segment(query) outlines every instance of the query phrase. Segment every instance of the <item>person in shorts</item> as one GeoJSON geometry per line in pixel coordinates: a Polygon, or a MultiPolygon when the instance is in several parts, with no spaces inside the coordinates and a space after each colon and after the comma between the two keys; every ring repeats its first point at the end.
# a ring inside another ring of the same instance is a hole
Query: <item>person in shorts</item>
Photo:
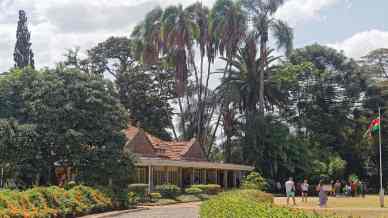
{"type": "Polygon", "coordinates": [[[287,201],[287,205],[289,205],[289,201],[291,197],[293,200],[293,205],[296,205],[295,197],[295,193],[296,189],[295,188],[295,184],[292,177],[290,177],[288,181],[286,181],[285,185],[287,201]]]}
{"type": "Polygon", "coordinates": [[[306,178],[303,183],[301,185],[301,190],[302,202],[306,202],[307,203],[308,194],[309,186],[308,181],[306,178]]]}

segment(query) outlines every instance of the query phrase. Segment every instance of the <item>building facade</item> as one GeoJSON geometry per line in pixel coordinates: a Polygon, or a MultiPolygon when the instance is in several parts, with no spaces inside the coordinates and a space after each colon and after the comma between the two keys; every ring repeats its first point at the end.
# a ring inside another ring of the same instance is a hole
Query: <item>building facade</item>
{"type": "Polygon", "coordinates": [[[135,183],[141,183],[148,184],[150,192],[156,185],[169,184],[174,184],[182,188],[188,187],[194,184],[218,184],[224,188],[238,187],[246,174],[254,169],[253,167],[244,165],[211,162],[207,161],[203,152],[200,146],[195,139],[188,141],[164,141],[146,132],[140,128],[130,126],[125,131],[127,138],[127,142],[124,148],[135,154],[137,158],[136,163],[136,174],[135,183]]]}

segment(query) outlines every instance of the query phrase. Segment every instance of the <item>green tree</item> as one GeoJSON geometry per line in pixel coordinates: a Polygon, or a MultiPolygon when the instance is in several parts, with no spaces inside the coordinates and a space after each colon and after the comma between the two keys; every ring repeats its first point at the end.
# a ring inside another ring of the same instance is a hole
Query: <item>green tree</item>
{"type": "Polygon", "coordinates": [[[366,67],[371,76],[376,76],[380,78],[388,79],[388,49],[386,48],[381,48],[369,52],[368,54],[362,57],[360,63],[365,67],[366,67]]]}
{"type": "Polygon", "coordinates": [[[31,51],[30,33],[27,26],[27,17],[25,11],[21,10],[19,12],[19,18],[16,35],[17,40],[16,43],[14,53],[14,57],[15,67],[23,68],[27,66],[32,66],[30,67],[34,68],[34,56],[32,50],[31,51]]]}
{"type": "Polygon", "coordinates": [[[39,184],[39,177],[36,176],[38,172],[36,169],[40,165],[36,158],[38,153],[34,147],[35,139],[36,135],[34,126],[26,124],[24,125],[20,125],[14,120],[0,119],[0,167],[3,171],[4,175],[1,179],[1,187],[9,179],[16,178],[20,181],[19,186],[31,184],[39,184]]]}
{"type": "Polygon", "coordinates": [[[260,112],[262,117],[264,117],[265,105],[264,106],[265,98],[264,100],[265,86],[265,73],[267,67],[269,66],[267,62],[269,53],[268,43],[269,39],[269,35],[270,31],[273,33],[274,39],[277,45],[278,49],[285,48],[286,54],[290,54],[293,46],[293,29],[284,22],[275,18],[275,14],[278,9],[284,4],[284,0],[271,0],[267,1],[259,0],[242,0],[243,4],[247,10],[251,17],[252,22],[253,30],[260,43],[260,73],[259,80],[260,78],[259,93],[259,106],[260,112]]]}
{"type": "Polygon", "coordinates": [[[284,116],[296,127],[298,136],[305,138],[322,154],[317,157],[317,161],[327,164],[329,156],[338,152],[339,157],[348,163],[348,168],[344,171],[353,170],[349,167],[357,165],[361,170],[364,159],[363,155],[356,154],[356,151],[363,151],[358,147],[367,146],[362,137],[364,129],[362,127],[362,120],[360,120],[359,108],[361,105],[361,99],[362,93],[365,89],[365,79],[357,63],[336,50],[316,44],[295,50],[289,57],[290,64],[285,68],[291,70],[296,70],[290,78],[295,81],[290,83],[290,105],[289,110],[285,111],[284,116]]]}
{"type": "Polygon", "coordinates": [[[41,72],[26,68],[22,70],[14,70],[0,79],[1,119],[14,119],[21,125],[34,125],[36,134],[33,146],[37,155],[31,158],[40,165],[36,167],[43,180],[52,182],[54,163],[67,162],[71,164],[76,172],[79,180],[88,184],[94,184],[107,185],[110,177],[114,184],[120,187],[128,183],[132,167],[131,155],[123,152],[123,147],[125,143],[125,136],[121,131],[127,127],[128,121],[128,115],[119,100],[112,83],[98,76],[81,73],[78,69],[68,69],[58,68],[54,70],[48,70],[41,72]]]}

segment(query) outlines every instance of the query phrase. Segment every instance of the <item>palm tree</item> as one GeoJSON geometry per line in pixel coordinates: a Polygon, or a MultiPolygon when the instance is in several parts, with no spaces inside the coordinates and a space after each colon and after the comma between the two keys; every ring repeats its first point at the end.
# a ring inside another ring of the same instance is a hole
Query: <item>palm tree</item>
{"type": "MultiPolygon", "coordinates": [[[[225,55],[225,56],[229,62],[236,53],[240,44],[242,41],[245,35],[247,27],[247,20],[244,12],[239,1],[235,2],[231,0],[217,0],[214,5],[211,12],[209,19],[210,25],[210,34],[215,40],[216,45],[216,49],[221,56],[225,55]]],[[[228,67],[228,61],[225,68],[225,74],[228,67]]]]}
{"type": "MultiPolygon", "coordinates": [[[[262,61],[260,57],[257,57],[257,48],[256,31],[247,34],[243,47],[239,49],[237,53],[230,63],[231,67],[227,77],[223,80],[221,84],[217,89],[223,90],[227,93],[222,96],[230,96],[237,92],[239,97],[229,98],[228,105],[225,105],[224,114],[224,123],[231,123],[229,119],[234,112],[229,108],[239,108],[245,120],[246,127],[245,131],[246,143],[250,146],[257,146],[259,136],[256,131],[260,129],[258,125],[261,121],[257,119],[257,106],[259,99],[260,91],[258,87],[260,86],[260,72],[262,61]]],[[[268,110],[273,109],[275,104],[278,107],[286,105],[288,98],[287,90],[282,90],[278,85],[274,79],[268,76],[264,80],[266,88],[264,94],[265,105],[268,110]]],[[[265,62],[269,65],[266,70],[269,76],[276,73],[277,66],[273,64],[278,58],[270,55],[273,50],[269,50],[267,58],[265,62]]],[[[233,126],[228,125],[224,125],[224,131],[226,134],[227,140],[225,146],[225,159],[230,159],[230,139],[233,126]]],[[[226,61],[229,61],[225,58],[222,58],[226,61]]],[[[256,149],[259,151],[262,149],[256,149]]]]}
{"type": "Polygon", "coordinates": [[[135,46],[135,50],[137,54],[136,56],[143,61],[146,65],[153,65],[158,63],[159,59],[160,51],[162,47],[161,32],[161,20],[163,11],[160,7],[156,7],[147,14],[144,21],[137,25],[132,32],[131,37],[134,41],[135,46]]]}
{"type": "Polygon", "coordinates": [[[194,41],[198,34],[198,27],[196,23],[192,20],[188,11],[183,9],[182,4],[177,6],[171,6],[166,8],[162,16],[162,27],[161,36],[164,44],[165,52],[172,55],[174,63],[176,70],[176,80],[177,92],[178,96],[183,96],[188,76],[188,64],[189,62],[194,69],[196,77],[197,85],[198,83],[198,79],[196,67],[194,63],[194,55],[192,50],[194,41]],[[189,57],[186,55],[189,54],[189,57]]]}
{"type": "Polygon", "coordinates": [[[284,4],[284,0],[242,0],[244,7],[247,11],[250,16],[250,20],[252,25],[252,29],[257,32],[257,38],[260,43],[260,58],[261,62],[259,72],[260,70],[259,97],[259,105],[260,113],[262,118],[264,117],[265,103],[264,95],[265,89],[265,74],[268,67],[268,63],[266,62],[268,55],[268,50],[269,32],[272,32],[277,45],[278,49],[284,48],[286,52],[286,55],[289,55],[292,49],[293,32],[291,27],[290,27],[284,22],[275,18],[275,14],[278,9],[284,4]]]}

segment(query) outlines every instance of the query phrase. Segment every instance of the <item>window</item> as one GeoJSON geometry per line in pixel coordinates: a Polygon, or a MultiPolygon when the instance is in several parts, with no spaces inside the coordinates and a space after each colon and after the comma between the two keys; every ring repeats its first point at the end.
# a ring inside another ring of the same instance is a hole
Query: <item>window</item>
{"type": "Polygon", "coordinates": [[[148,167],[136,167],[136,176],[135,180],[137,180],[134,182],[139,183],[148,184],[148,167]]]}

